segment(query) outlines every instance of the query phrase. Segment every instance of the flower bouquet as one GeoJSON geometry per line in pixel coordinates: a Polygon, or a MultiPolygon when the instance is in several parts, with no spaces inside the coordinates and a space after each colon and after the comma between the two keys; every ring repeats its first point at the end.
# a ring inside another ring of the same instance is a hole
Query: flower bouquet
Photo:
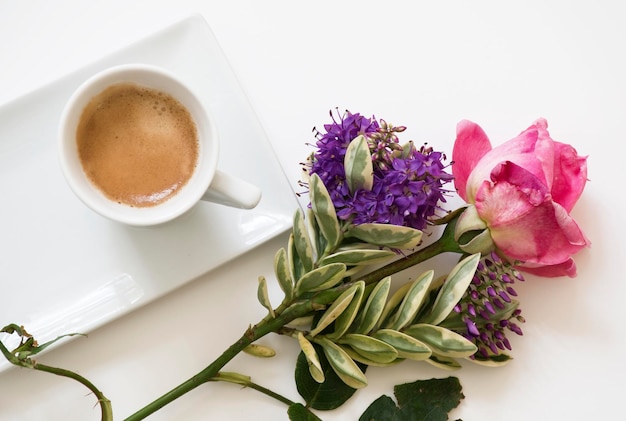
{"type": "MultiPolygon", "coordinates": [[[[280,304],[270,303],[266,275],[258,278],[257,299],[268,311],[263,319],[245,329],[241,337],[200,372],[126,418],[126,421],[141,420],[202,384],[221,381],[247,386],[285,403],[289,420],[319,420],[320,411],[334,409],[346,403],[358,389],[367,386],[367,367],[427,363],[446,370],[460,369],[464,361],[497,367],[510,361],[511,344],[507,335],[522,335],[520,324],[525,323],[514,284],[524,281],[523,273],[548,277],[577,275],[573,255],[591,244],[570,215],[587,182],[586,158],[579,156],[572,146],[552,140],[542,118],[514,138],[494,148],[480,126],[466,120],[459,123],[450,165],[445,163],[445,154],[425,145],[418,147],[412,142],[400,143],[399,136],[406,128],[348,111],[335,115],[322,131],[315,130],[316,148],[304,164],[302,187],[309,193],[310,206],[296,210],[288,243],[274,254],[274,277],[284,295],[280,304]],[[295,381],[302,403],[270,391],[248,375],[223,370],[226,364],[242,352],[270,358],[276,351],[256,341],[271,333],[286,335],[298,342],[301,351],[295,363],[295,381]],[[442,275],[428,269],[400,286],[392,275],[444,253],[456,254],[455,264],[442,275]],[[443,205],[455,191],[465,203],[457,209],[448,210],[443,205]]],[[[366,409],[360,420],[423,419],[444,420],[463,397],[458,379],[451,377],[398,385],[394,390],[396,401],[384,395],[366,409]]],[[[12,364],[76,379],[96,395],[104,420],[113,420],[112,404],[96,386],[75,372],[39,363],[32,357],[63,337],[41,345],[21,326],[12,323],[0,331],[20,336],[19,346],[9,349],[0,341],[0,350],[12,364]]]]}

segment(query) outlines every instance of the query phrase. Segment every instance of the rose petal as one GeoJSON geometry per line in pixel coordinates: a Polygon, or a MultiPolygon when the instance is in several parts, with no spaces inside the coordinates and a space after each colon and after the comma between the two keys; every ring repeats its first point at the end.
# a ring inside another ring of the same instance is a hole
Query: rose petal
{"type": "Polygon", "coordinates": [[[515,164],[507,163],[492,174],[495,178],[493,183],[485,182],[479,190],[476,199],[476,208],[481,218],[486,221],[495,244],[509,259],[541,265],[553,265],[562,263],[589,243],[575,222],[562,207],[552,201],[549,193],[539,180],[533,180],[534,176],[515,164]]]}
{"type": "Polygon", "coordinates": [[[569,212],[573,207],[579,198],[583,191],[587,180],[587,158],[579,156],[576,151],[572,146],[564,144],[554,141],[555,147],[554,178],[552,188],[552,192],[553,200],[560,204],[569,212]]]}
{"type": "Polygon", "coordinates": [[[562,276],[575,277],[577,273],[576,265],[573,259],[569,257],[569,259],[562,263],[554,265],[542,266],[519,266],[516,268],[524,272],[543,277],[560,277],[562,276]]]}
{"type": "Polygon", "coordinates": [[[457,124],[457,135],[453,149],[452,160],[453,160],[452,171],[454,178],[455,186],[460,197],[467,201],[467,180],[473,170],[481,159],[491,148],[491,144],[487,136],[481,127],[471,121],[463,120],[457,124]]]}

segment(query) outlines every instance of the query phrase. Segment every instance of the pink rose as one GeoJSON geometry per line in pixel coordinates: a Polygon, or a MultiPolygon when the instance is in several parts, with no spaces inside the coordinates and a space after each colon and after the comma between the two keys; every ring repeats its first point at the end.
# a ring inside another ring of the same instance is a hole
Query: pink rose
{"type": "Polygon", "coordinates": [[[516,137],[493,149],[483,129],[471,121],[461,121],[457,126],[457,136],[453,151],[453,164],[452,169],[458,194],[468,203],[475,206],[475,212],[488,229],[494,245],[508,259],[522,262],[519,269],[542,276],[553,277],[566,275],[572,277],[576,275],[576,266],[571,256],[591,244],[569,214],[583,191],[587,178],[586,157],[580,157],[572,146],[557,142],[549,137],[546,120],[540,119],[516,137]]]}

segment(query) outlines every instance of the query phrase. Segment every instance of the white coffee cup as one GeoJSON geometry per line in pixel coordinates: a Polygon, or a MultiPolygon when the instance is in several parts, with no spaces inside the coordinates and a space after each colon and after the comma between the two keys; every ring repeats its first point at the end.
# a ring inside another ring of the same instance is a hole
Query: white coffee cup
{"type": "Polygon", "coordinates": [[[135,226],[157,225],[174,219],[185,213],[199,201],[204,200],[238,208],[249,209],[254,208],[260,200],[261,192],[259,188],[241,179],[218,170],[219,140],[216,126],[212,117],[195,94],[173,74],[161,68],[144,64],[127,64],[106,69],[89,78],[75,91],[68,101],[61,115],[58,137],[59,157],[62,171],[70,188],[83,203],[99,214],[112,220],[135,226]],[[109,198],[89,179],[84,170],[79,155],[76,134],[78,125],[83,111],[93,98],[109,87],[120,83],[131,83],[168,94],[180,102],[189,112],[197,128],[198,140],[198,157],[193,175],[177,193],[162,203],[147,207],[135,207],[119,203],[109,198]]]}

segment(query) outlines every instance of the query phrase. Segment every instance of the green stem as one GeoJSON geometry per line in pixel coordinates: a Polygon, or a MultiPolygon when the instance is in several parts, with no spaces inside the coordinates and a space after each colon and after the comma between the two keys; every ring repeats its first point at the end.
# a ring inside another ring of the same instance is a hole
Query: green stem
{"type": "Polygon", "coordinates": [[[418,250],[413,253],[406,256],[380,268],[366,275],[358,277],[358,280],[363,280],[367,284],[377,282],[385,277],[390,276],[396,273],[414,266],[438,255],[446,252],[461,253],[465,253],[459,248],[454,236],[454,229],[456,222],[456,218],[461,213],[454,213],[454,217],[449,220],[440,238],[436,241],[425,247],[418,250]]]}
{"type": "Polygon", "coordinates": [[[101,409],[101,417],[102,421],[113,421],[113,415],[111,403],[98,388],[85,378],[74,372],[64,369],[36,363],[32,368],[36,370],[42,371],[69,378],[77,381],[89,389],[96,397],[101,409]]]}
{"type": "MultiPolygon", "coordinates": [[[[220,370],[246,347],[255,341],[272,332],[277,332],[291,321],[309,314],[332,303],[350,283],[332,289],[320,292],[305,300],[291,304],[283,303],[280,310],[275,318],[266,317],[256,325],[250,328],[234,343],[209,365],[197,374],[125,419],[125,421],[137,421],[142,420],[166,405],[206,382],[214,381],[220,370]]],[[[368,283],[376,282],[385,277],[422,262],[444,252],[451,252],[462,253],[453,237],[456,218],[452,217],[447,224],[441,237],[435,242],[403,258],[391,263],[364,276],[357,278],[368,283]]]]}
{"type": "Polygon", "coordinates": [[[215,381],[221,381],[241,385],[245,387],[253,389],[258,391],[289,406],[290,406],[296,403],[289,399],[279,394],[256,383],[252,382],[248,376],[244,376],[237,373],[228,373],[220,372],[219,374],[210,380],[215,381]]]}
{"type": "Polygon", "coordinates": [[[41,371],[72,379],[82,384],[92,392],[96,397],[101,409],[101,421],[113,421],[113,416],[111,403],[97,387],[87,379],[77,373],[61,368],[40,364],[28,358],[23,359],[19,358],[8,350],[0,340],[0,350],[7,360],[13,364],[20,367],[41,371]]]}
{"type": "Polygon", "coordinates": [[[157,399],[124,420],[126,421],[135,421],[142,420],[164,406],[199,386],[214,379],[222,368],[250,344],[268,334],[278,330],[289,322],[312,312],[320,305],[314,300],[308,300],[302,302],[296,303],[274,319],[265,320],[257,325],[249,328],[239,339],[228,348],[215,360],[208,366],[197,374],[157,399]]]}

